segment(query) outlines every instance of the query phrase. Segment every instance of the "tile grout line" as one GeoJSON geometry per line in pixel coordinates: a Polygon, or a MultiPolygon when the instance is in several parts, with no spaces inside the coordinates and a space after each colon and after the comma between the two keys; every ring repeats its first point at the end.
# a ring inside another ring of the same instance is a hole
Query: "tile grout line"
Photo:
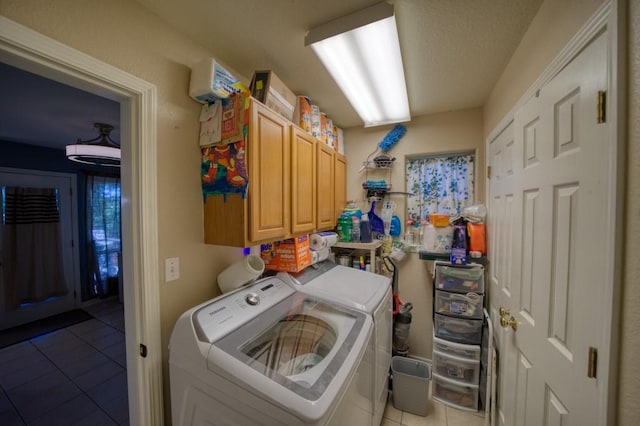
{"type": "MultiPolygon", "coordinates": [[[[26,425],[27,423],[22,414],[15,405],[4,386],[0,384],[0,387],[6,399],[13,408],[14,412],[18,415],[21,421],[26,425]]],[[[28,342],[29,344],[35,347],[29,340],[28,342]]],[[[20,342],[16,344],[19,344],[23,342],[20,342]]]]}
{"type": "MultiPolygon", "coordinates": [[[[117,420],[111,416],[108,412],[104,410],[102,406],[89,395],[85,390],[78,386],[74,379],[69,376],[56,365],[56,363],[51,359],[35,345],[29,341],[49,362],[54,367],[76,387],[83,394],[90,400],[110,419],[115,423],[119,424],[117,420]]],[[[48,412],[33,420],[34,421],[42,418],[48,414],[48,412]]],[[[18,412],[25,425],[29,425],[24,419],[22,415],[18,412]]],[[[77,335],[70,330],[67,331],[80,338],[84,341],[81,337],[77,335]]],[[[101,352],[99,350],[91,345],[92,349],[97,352],[101,352]]],[[[68,402],[77,397],[76,396],[72,398],[63,402],[64,403],[68,402]]],[[[56,407],[49,411],[53,411],[56,407]]],[[[91,344],[85,341],[89,345],[91,344]]]]}
{"type": "MultiPolygon", "coordinates": [[[[30,340],[25,341],[30,345],[48,361],[55,369],[72,383],[77,389],[97,406],[100,411],[116,424],[120,423],[113,417],[96,401],[83,389],[79,386],[77,384],[74,379],[61,370],[55,362],[44,352],[30,340]]],[[[118,365],[122,367],[118,362],[83,338],[83,336],[69,329],[71,326],[60,329],[67,331],[89,345],[94,351],[103,355],[118,365]]],[[[26,425],[29,423],[25,419],[23,415],[11,399],[3,385],[1,386],[6,398],[22,421],[26,425]]],[[[57,407],[55,407],[32,421],[36,421],[42,418],[57,407]]],[[[110,324],[102,323],[106,326],[112,328],[115,332],[123,334],[118,330],[109,325],[110,324]]],[[[77,396],[61,402],[64,404],[76,398],[77,396]]],[[[32,383],[39,378],[35,378],[23,384],[32,383]]],[[[126,373],[126,364],[123,369],[126,373]]]]}
{"type": "MultiPolygon", "coordinates": [[[[125,375],[127,370],[126,365],[122,366],[115,360],[112,357],[105,353],[83,337],[83,335],[79,334],[72,330],[67,330],[71,333],[76,336],[90,346],[97,352],[101,354],[124,369],[125,375]]],[[[81,389],[84,394],[92,401],[93,401],[100,410],[115,423],[119,425],[120,423],[107,412],[98,401],[94,400],[87,392],[81,389]]],[[[110,334],[116,334],[116,333],[124,335],[125,334],[100,319],[93,317],[100,322],[105,326],[113,329],[114,333],[110,334]]],[[[71,381],[75,384],[74,380],[70,378],[71,381]]],[[[114,345],[110,345],[109,347],[114,345]]],[[[95,386],[99,386],[99,384],[95,386]]]]}

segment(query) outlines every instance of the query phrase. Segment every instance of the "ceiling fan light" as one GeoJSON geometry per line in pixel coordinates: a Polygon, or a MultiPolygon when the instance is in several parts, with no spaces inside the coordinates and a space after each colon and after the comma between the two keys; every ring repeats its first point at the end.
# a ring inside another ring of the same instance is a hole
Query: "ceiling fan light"
{"type": "Polygon", "coordinates": [[[69,160],[86,164],[114,167],[120,167],[121,151],[119,148],[110,147],[99,145],[87,145],[75,144],[66,146],[66,155],[69,160]]]}
{"type": "Polygon", "coordinates": [[[91,140],[85,141],[78,140],[76,144],[71,144],[66,146],[66,155],[69,160],[81,163],[109,167],[120,167],[121,153],[120,146],[110,138],[109,133],[113,130],[113,126],[101,123],[94,123],[94,127],[98,129],[100,133],[99,137],[91,140]]]}

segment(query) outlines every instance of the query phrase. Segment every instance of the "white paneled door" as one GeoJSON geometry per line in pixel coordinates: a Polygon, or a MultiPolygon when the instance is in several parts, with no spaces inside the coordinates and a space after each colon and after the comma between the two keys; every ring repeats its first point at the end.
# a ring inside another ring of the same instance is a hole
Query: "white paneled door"
{"type": "MultiPolygon", "coordinates": [[[[6,286],[28,286],[30,283],[18,282],[5,282],[2,277],[3,273],[2,268],[8,266],[0,264],[0,329],[4,329],[67,311],[79,306],[80,300],[78,256],[77,248],[73,244],[77,241],[76,204],[76,177],[72,174],[15,169],[0,168],[0,190],[4,187],[39,188],[51,188],[56,190],[59,213],[59,221],[61,241],[60,246],[64,281],[67,291],[65,295],[51,298],[38,303],[26,303],[15,309],[5,309],[3,297],[6,286]]],[[[11,247],[2,247],[2,226],[0,226],[0,254],[4,250],[11,250],[11,247]]],[[[4,214],[4,199],[0,205],[4,214]]],[[[27,256],[31,253],[22,253],[27,256]]]]}
{"type": "Polygon", "coordinates": [[[608,342],[602,324],[606,322],[602,307],[607,277],[601,262],[606,258],[606,225],[609,212],[607,190],[612,178],[607,123],[598,123],[598,93],[607,90],[607,36],[603,33],[595,39],[527,103],[515,113],[513,122],[489,144],[491,171],[489,187],[490,277],[490,302],[499,352],[498,425],[596,425],[602,414],[598,387],[606,383],[607,366],[594,370],[598,363],[589,359],[608,342]]]}

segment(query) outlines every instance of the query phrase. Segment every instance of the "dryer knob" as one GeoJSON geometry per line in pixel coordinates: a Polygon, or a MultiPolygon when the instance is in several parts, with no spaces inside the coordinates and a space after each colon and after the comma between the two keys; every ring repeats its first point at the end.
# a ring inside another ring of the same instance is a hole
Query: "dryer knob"
{"type": "Polygon", "coordinates": [[[250,305],[257,305],[260,301],[259,295],[255,293],[250,293],[245,296],[245,301],[250,305]]]}

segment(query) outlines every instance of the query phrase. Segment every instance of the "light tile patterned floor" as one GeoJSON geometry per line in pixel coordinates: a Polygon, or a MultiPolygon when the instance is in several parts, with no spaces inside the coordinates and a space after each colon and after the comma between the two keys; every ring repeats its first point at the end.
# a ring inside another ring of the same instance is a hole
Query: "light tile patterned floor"
{"type": "Polygon", "coordinates": [[[393,397],[390,393],[381,426],[397,426],[401,425],[406,426],[484,426],[485,422],[484,414],[481,412],[471,412],[459,410],[433,400],[429,397],[427,404],[427,415],[423,417],[418,415],[396,409],[393,405],[393,397]]]}
{"type": "Polygon", "coordinates": [[[97,319],[92,319],[0,350],[0,422],[3,426],[24,425],[92,425],[129,425],[124,333],[97,319]]]}

